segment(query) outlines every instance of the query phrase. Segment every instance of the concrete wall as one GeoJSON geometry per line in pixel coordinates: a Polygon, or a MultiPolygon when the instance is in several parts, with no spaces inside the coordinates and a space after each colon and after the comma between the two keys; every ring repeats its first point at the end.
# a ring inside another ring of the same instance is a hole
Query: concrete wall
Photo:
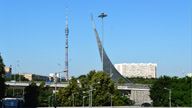
{"type": "Polygon", "coordinates": [[[149,90],[131,90],[130,99],[135,101],[136,106],[137,105],[140,105],[145,102],[151,103],[152,101],[149,96],[150,94],[149,90]]]}

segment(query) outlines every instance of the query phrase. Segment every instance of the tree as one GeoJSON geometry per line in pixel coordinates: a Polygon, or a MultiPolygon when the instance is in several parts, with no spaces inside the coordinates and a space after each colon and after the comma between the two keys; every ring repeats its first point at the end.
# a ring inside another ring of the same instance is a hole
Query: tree
{"type": "Polygon", "coordinates": [[[118,81],[118,83],[126,83],[126,82],[123,78],[119,78],[118,81]]]}
{"type": "Polygon", "coordinates": [[[13,89],[6,89],[6,94],[5,97],[16,97],[16,98],[22,98],[23,97],[23,90],[22,89],[14,89],[14,92],[13,92],[13,89]],[[13,93],[15,93],[13,94],[13,93]]]}
{"type": "MultiPolygon", "coordinates": [[[[59,89],[59,91],[57,94],[58,97],[57,98],[58,106],[72,106],[73,99],[72,95],[75,93],[74,97],[75,103],[74,101],[75,106],[82,106],[83,102],[82,103],[83,97],[84,96],[88,96],[90,92],[91,88],[90,90],[91,85],[93,87],[92,96],[92,105],[95,106],[110,106],[111,104],[111,95],[109,94],[112,94],[113,103],[117,103],[119,103],[115,101],[120,101],[122,102],[116,105],[131,105],[130,101],[127,97],[123,96],[119,96],[119,93],[117,89],[117,85],[114,82],[109,76],[108,74],[102,71],[95,72],[94,70],[92,71],[91,71],[86,75],[82,75],[77,79],[81,82],[79,84],[76,82],[78,82],[76,78],[72,77],[73,78],[69,81],[69,85],[66,87],[62,89],[59,89]],[[101,83],[96,83],[99,82],[101,83]]],[[[88,98],[89,97],[85,98],[85,106],[89,105],[89,101],[88,98]]],[[[112,104],[114,105],[116,104],[112,104]]]]}
{"type": "Polygon", "coordinates": [[[48,103],[49,100],[48,99],[49,95],[50,97],[52,93],[49,89],[49,86],[47,85],[45,85],[45,81],[42,81],[42,82],[39,87],[39,97],[38,95],[39,102],[39,106],[43,107],[47,107],[49,102],[48,103]]]}
{"type": "Polygon", "coordinates": [[[117,93],[116,96],[115,100],[117,101],[114,102],[114,106],[120,106],[133,105],[134,104],[133,101],[131,101],[128,97],[123,95],[119,93],[117,93]]]}
{"type": "Polygon", "coordinates": [[[28,79],[23,76],[25,75],[13,74],[12,73],[11,78],[6,78],[6,81],[16,80],[17,81],[30,81],[28,79]]]}
{"type": "Polygon", "coordinates": [[[114,94],[117,92],[117,86],[109,76],[106,72],[100,71],[99,71],[93,75],[91,82],[93,89],[97,89],[94,91],[93,90],[93,94],[92,98],[94,99],[93,104],[95,106],[110,106],[111,101],[110,94],[113,94],[114,96],[113,95],[113,99],[115,95],[114,94]],[[100,82],[98,85],[97,82],[100,82]]]}
{"type": "Polygon", "coordinates": [[[36,75],[33,79],[33,81],[44,81],[44,80],[40,78],[37,76],[36,75]]]}
{"type": "MultiPolygon", "coordinates": [[[[0,54],[0,100],[2,100],[3,97],[4,99],[6,87],[5,82],[5,72],[4,68],[5,66],[3,62],[3,60],[1,56],[0,54]]],[[[1,106],[1,101],[0,103],[1,106]]]]}
{"type": "Polygon", "coordinates": [[[171,106],[175,106],[176,107],[178,106],[187,107],[191,106],[191,81],[192,79],[189,77],[180,78],[176,77],[171,77],[173,78],[166,76],[161,76],[161,77],[157,79],[151,87],[150,90],[150,97],[153,101],[153,106],[169,106],[169,90],[165,89],[166,88],[171,89],[171,106]]]}
{"type": "Polygon", "coordinates": [[[91,82],[93,85],[93,87],[97,90],[93,91],[93,100],[94,98],[93,105],[96,106],[110,106],[111,104],[111,95],[109,94],[112,94],[113,103],[115,103],[112,105],[117,106],[124,106],[131,105],[133,104],[131,100],[126,96],[123,95],[119,92],[118,91],[117,86],[111,78],[108,73],[101,71],[99,71],[93,75],[91,82]],[[96,84],[96,82],[101,82],[98,84],[96,84]]]}
{"type": "Polygon", "coordinates": [[[136,78],[133,77],[131,78],[125,78],[131,81],[132,83],[137,84],[153,84],[155,82],[156,78],[142,78],[134,77],[136,78]]]}
{"type": "Polygon", "coordinates": [[[45,86],[45,82],[44,81],[39,85],[41,86],[37,86],[36,83],[32,82],[29,86],[25,88],[25,97],[24,95],[25,101],[25,106],[28,107],[38,107],[36,106],[44,107],[48,106],[48,98],[51,94],[52,93],[49,89],[49,86],[45,86]]]}
{"type": "Polygon", "coordinates": [[[38,99],[39,93],[39,87],[35,84],[37,83],[32,82],[30,85],[25,88],[25,93],[24,97],[25,101],[25,105],[23,106],[28,107],[37,107],[39,104],[38,105],[39,101],[39,97],[38,99]]]}
{"type": "MultiPolygon", "coordinates": [[[[77,79],[73,77],[72,77],[70,81],[69,80],[69,85],[66,87],[62,89],[59,89],[59,92],[57,94],[57,105],[60,106],[72,106],[72,103],[73,99],[72,94],[77,93],[78,92],[80,88],[77,82],[77,79]]],[[[79,105],[76,99],[75,104],[75,105],[79,105]]]]}

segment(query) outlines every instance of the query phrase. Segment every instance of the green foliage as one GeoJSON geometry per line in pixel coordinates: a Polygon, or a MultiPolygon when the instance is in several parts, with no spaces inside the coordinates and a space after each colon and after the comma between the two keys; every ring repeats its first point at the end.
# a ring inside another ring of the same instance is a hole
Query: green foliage
{"type": "MultiPolygon", "coordinates": [[[[73,102],[72,98],[72,94],[75,93],[77,93],[79,91],[80,87],[78,86],[77,79],[73,77],[72,77],[70,81],[69,80],[69,85],[66,87],[62,89],[59,89],[59,92],[57,94],[57,105],[60,106],[72,106],[72,100],[73,102]]],[[[75,102],[75,105],[78,105],[77,99],[75,102]]]]}
{"type": "Polygon", "coordinates": [[[120,106],[133,105],[134,104],[133,101],[132,101],[126,96],[122,96],[122,94],[118,93],[116,97],[116,101],[114,102],[114,106],[120,106]]]}
{"type": "Polygon", "coordinates": [[[154,83],[156,79],[154,78],[126,78],[129,80],[133,83],[136,84],[154,84],[154,83]]]}
{"type": "MultiPolygon", "coordinates": [[[[87,96],[89,95],[89,92],[91,87],[96,90],[93,90],[92,93],[92,105],[95,106],[110,106],[111,104],[111,95],[109,94],[112,94],[113,103],[115,103],[112,105],[131,105],[131,102],[127,97],[123,96],[120,95],[117,89],[117,86],[109,76],[108,74],[102,71],[94,72],[96,71],[91,71],[86,75],[82,75],[77,79],[73,77],[72,78],[69,82],[69,85],[66,87],[62,89],[59,89],[59,91],[57,94],[57,101],[58,106],[72,106],[73,100],[72,94],[73,95],[74,93],[75,100],[74,102],[75,106],[82,106],[83,102],[83,96],[87,96]],[[79,79],[80,83],[78,85],[78,81],[79,79]],[[96,83],[99,82],[101,83],[96,83]]],[[[85,106],[88,106],[89,104],[89,98],[87,97],[85,99],[85,106]]]]}
{"type": "Polygon", "coordinates": [[[126,82],[123,78],[119,78],[118,81],[118,83],[126,83],[126,82]]]}
{"type": "Polygon", "coordinates": [[[5,97],[11,97],[22,98],[23,96],[23,90],[22,89],[6,89],[6,93],[5,97]],[[14,92],[12,91],[14,90],[14,92]]]}
{"type": "Polygon", "coordinates": [[[38,107],[36,106],[41,107],[49,106],[48,105],[48,96],[52,95],[51,94],[51,91],[49,91],[49,86],[45,86],[45,82],[42,82],[39,87],[38,85],[37,87],[36,83],[32,82],[29,86],[25,88],[25,97],[24,95],[25,101],[25,106],[28,107],[38,107]]]}
{"type": "Polygon", "coordinates": [[[39,93],[39,87],[35,84],[37,83],[32,82],[29,86],[25,88],[25,93],[24,97],[25,101],[25,106],[28,107],[37,107],[38,106],[39,98],[38,99],[39,93]]]}
{"type": "Polygon", "coordinates": [[[86,75],[80,75],[77,79],[79,80],[83,78],[86,78],[86,75]]]}
{"type": "Polygon", "coordinates": [[[45,85],[45,81],[44,81],[40,84],[39,89],[39,98],[38,96],[39,100],[38,98],[39,102],[39,106],[44,107],[48,106],[48,102],[49,104],[48,100],[49,102],[48,98],[52,93],[53,92],[49,90],[49,86],[47,85],[45,85]]]}
{"type": "MultiPolygon", "coordinates": [[[[4,68],[5,66],[3,62],[3,60],[0,54],[0,101],[3,97],[4,99],[6,87],[5,82],[5,72],[4,68]]],[[[1,106],[1,101],[0,104],[1,106]]]]}
{"type": "Polygon", "coordinates": [[[11,78],[6,78],[6,81],[10,81],[13,80],[20,81],[18,80],[23,81],[30,81],[23,76],[25,75],[13,74],[12,73],[11,78]]]}
{"type": "Polygon", "coordinates": [[[94,88],[97,90],[93,91],[93,99],[96,101],[93,101],[93,106],[110,106],[111,99],[109,94],[115,94],[117,91],[117,87],[113,82],[113,81],[109,76],[108,74],[102,71],[98,71],[100,72],[95,73],[92,78],[91,83],[93,87],[94,88]],[[100,82],[99,84],[95,84],[98,82],[100,82]]]}
{"type": "Polygon", "coordinates": [[[177,106],[187,107],[191,106],[191,82],[192,78],[188,77],[180,78],[176,77],[172,77],[172,78],[167,76],[163,76],[163,77],[158,78],[151,87],[150,90],[150,96],[153,101],[153,106],[169,106],[169,90],[163,88],[166,88],[171,89],[171,100],[172,106],[178,107],[177,106]]]}
{"type": "Polygon", "coordinates": [[[32,81],[45,81],[37,76],[35,76],[32,81]]]}

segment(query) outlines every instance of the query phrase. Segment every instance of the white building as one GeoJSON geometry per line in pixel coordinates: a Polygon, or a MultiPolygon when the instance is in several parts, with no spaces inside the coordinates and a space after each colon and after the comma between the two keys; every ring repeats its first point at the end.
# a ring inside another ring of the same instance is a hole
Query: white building
{"type": "Polygon", "coordinates": [[[51,81],[55,81],[55,74],[56,76],[57,81],[61,81],[62,79],[66,79],[61,77],[61,73],[56,74],[54,73],[50,73],[49,76],[51,81]]]}
{"type": "MultiPolygon", "coordinates": [[[[50,73],[49,76],[51,77],[55,77],[55,73],[50,73]]],[[[60,76],[60,74],[56,74],[56,77],[59,78],[60,76]]]]}
{"type": "Polygon", "coordinates": [[[192,77],[192,73],[188,73],[187,75],[188,77],[192,77]]]}
{"type": "Polygon", "coordinates": [[[115,64],[115,68],[119,71],[119,73],[125,77],[129,77],[129,78],[133,77],[137,77],[150,78],[157,78],[157,64],[149,63],[134,63],[126,64],[128,63],[123,63],[121,64],[115,64]]]}

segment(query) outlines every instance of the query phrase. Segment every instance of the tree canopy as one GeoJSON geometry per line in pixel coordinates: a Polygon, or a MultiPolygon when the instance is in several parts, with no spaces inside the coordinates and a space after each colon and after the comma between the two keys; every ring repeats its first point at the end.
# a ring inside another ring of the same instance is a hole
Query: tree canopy
{"type": "Polygon", "coordinates": [[[124,96],[123,96],[119,93],[117,89],[117,85],[114,82],[109,76],[108,74],[102,71],[97,71],[99,72],[94,71],[90,71],[87,75],[82,75],[76,79],[77,78],[71,77],[73,78],[69,81],[69,85],[66,87],[62,89],[59,89],[59,91],[57,94],[57,101],[59,106],[72,106],[73,102],[73,94],[75,98],[74,97],[75,103],[74,101],[75,106],[82,106],[83,102],[83,96],[87,96],[85,99],[85,106],[88,106],[89,104],[89,95],[91,88],[90,90],[91,86],[93,88],[92,95],[92,106],[110,106],[111,104],[111,95],[112,93],[113,105],[119,105],[117,106],[126,105],[130,105],[132,104],[130,100],[124,96]],[[79,82],[81,83],[78,83],[79,82]]]}
{"type": "Polygon", "coordinates": [[[123,78],[119,78],[118,81],[118,83],[126,83],[126,82],[123,78]]]}
{"type": "Polygon", "coordinates": [[[191,77],[187,77],[181,78],[175,77],[161,76],[161,77],[157,79],[151,87],[150,90],[150,96],[153,101],[153,106],[169,106],[169,88],[171,91],[171,106],[175,106],[176,107],[178,106],[187,107],[191,106],[191,88],[192,84],[191,82],[192,78],[191,77]],[[168,89],[165,89],[166,88],[168,89]]]}
{"type": "Polygon", "coordinates": [[[25,102],[25,106],[28,107],[44,107],[48,106],[48,96],[50,96],[52,92],[50,91],[49,90],[49,86],[46,86],[44,81],[39,85],[41,86],[37,86],[36,83],[32,82],[29,86],[25,88],[25,96],[24,94],[25,102]]]}
{"type": "Polygon", "coordinates": [[[131,81],[132,83],[137,84],[153,84],[155,82],[156,78],[141,78],[135,77],[137,78],[125,78],[131,81]]]}
{"type": "MultiPolygon", "coordinates": [[[[5,82],[5,68],[4,70],[5,64],[4,66],[3,60],[0,54],[0,101],[3,97],[4,99],[6,87],[5,82]]],[[[1,101],[0,104],[1,106],[1,101]]]]}
{"type": "Polygon", "coordinates": [[[25,75],[13,74],[12,73],[11,78],[6,78],[6,81],[16,80],[17,81],[30,81],[28,79],[23,76],[25,75]]]}

